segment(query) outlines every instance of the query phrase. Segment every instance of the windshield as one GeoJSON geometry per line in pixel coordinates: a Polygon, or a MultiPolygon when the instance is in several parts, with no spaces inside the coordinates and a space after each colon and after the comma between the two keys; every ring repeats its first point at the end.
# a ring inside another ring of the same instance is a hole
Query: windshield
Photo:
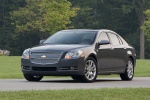
{"type": "Polygon", "coordinates": [[[56,33],[50,37],[44,42],[42,43],[45,44],[93,44],[94,41],[97,33],[99,31],[80,31],[76,30],[78,31],[71,30],[73,31],[69,30],[71,31],[61,31],[56,33]]]}

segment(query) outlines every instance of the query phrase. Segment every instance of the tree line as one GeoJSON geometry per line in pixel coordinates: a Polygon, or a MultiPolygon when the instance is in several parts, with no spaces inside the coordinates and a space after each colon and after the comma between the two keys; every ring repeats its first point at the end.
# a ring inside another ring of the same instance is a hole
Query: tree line
{"type": "Polygon", "coordinates": [[[150,51],[150,1],[148,0],[0,0],[0,49],[6,49],[10,51],[12,55],[21,55],[24,49],[31,47],[38,44],[39,40],[47,38],[49,35],[53,34],[57,31],[64,29],[70,29],[74,28],[83,29],[109,29],[115,31],[123,37],[127,42],[135,47],[137,53],[137,57],[142,59],[146,58],[150,58],[149,49],[150,51]]]}

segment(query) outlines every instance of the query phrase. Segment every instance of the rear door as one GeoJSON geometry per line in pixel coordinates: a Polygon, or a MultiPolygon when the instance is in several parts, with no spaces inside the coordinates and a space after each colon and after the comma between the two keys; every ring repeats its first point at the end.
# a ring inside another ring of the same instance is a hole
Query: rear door
{"type": "Polygon", "coordinates": [[[110,39],[112,47],[113,50],[111,52],[113,53],[112,57],[113,61],[113,63],[111,67],[111,71],[113,72],[118,71],[123,71],[124,69],[125,64],[126,62],[125,61],[127,53],[125,46],[123,45],[121,40],[117,34],[109,32],[108,35],[110,39]]]}

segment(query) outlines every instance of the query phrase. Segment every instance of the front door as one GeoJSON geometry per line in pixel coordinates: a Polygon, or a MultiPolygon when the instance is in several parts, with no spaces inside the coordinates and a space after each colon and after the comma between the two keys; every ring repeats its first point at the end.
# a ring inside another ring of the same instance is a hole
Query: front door
{"type": "MultiPolygon", "coordinates": [[[[97,54],[99,55],[97,55],[98,57],[98,65],[99,73],[105,73],[109,71],[111,71],[112,65],[114,64],[113,57],[114,53],[113,55],[114,51],[114,49],[113,49],[111,44],[107,44],[105,45],[101,45],[99,46],[97,54]]],[[[108,37],[107,33],[103,32],[101,33],[100,34],[98,38],[98,41],[105,40],[106,40],[110,41],[108,37]]]]}

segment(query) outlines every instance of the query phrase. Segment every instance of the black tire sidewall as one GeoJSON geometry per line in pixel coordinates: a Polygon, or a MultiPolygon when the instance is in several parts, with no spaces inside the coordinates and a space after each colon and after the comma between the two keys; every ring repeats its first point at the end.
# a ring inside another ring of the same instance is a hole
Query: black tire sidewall
{"type": "Polygon", "coordinates": [[[40,76],[36,78],[33,76],[37,76],[35,75],[24,74],[25,79],[29,81],[40,81],[43,77],[44,76],[40,76]]]}

